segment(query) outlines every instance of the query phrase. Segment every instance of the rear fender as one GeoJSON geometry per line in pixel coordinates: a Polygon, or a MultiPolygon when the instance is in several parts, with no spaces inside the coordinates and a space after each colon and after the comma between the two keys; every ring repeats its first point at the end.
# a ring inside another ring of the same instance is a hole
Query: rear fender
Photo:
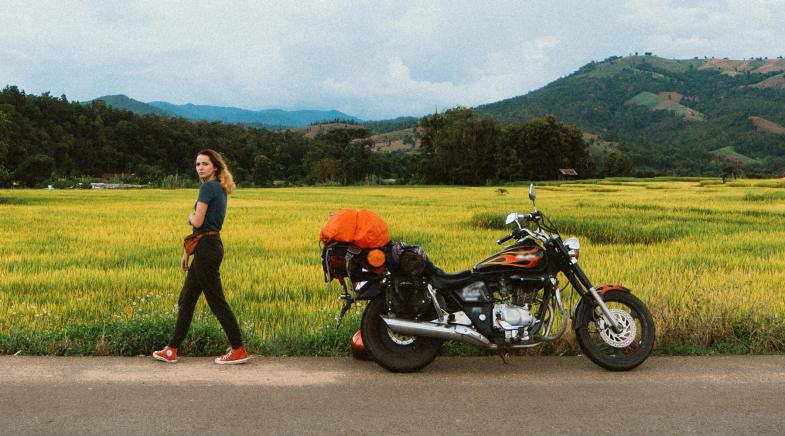
{"type": "MultiPolygon", "coordinates": [[[[596,304],[595,301],[590,293],[585,293],[575,307],[573,319],[573,329],[576,329],[583,324],[583,317],[591,311],[586,311],[582,310],[584,305],[592,305],[596,304]]],[[[631,290],[618,284],[605,284],[596,288],[597,293],[601,296],[608,292],[614,291],[631,293],[631,290]]]]}
{"type": "Polygon", "coordinates": [[[381,294],[382,290],[381,281],[369,281],[364,284],[358,289],[356,291],[356,296],[355,300],[372,300],[377,296],[381,294]]]}

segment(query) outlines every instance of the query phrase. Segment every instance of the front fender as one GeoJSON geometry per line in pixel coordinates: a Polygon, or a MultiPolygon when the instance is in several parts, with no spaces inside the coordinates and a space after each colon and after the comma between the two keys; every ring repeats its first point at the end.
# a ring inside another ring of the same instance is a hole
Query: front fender
{"type": "Polygon", "coordinates": [[[631,290],[621,285],[615,284],[605,284],[600,286],[595,290],[599,293],[598,294],[602,295],[607,292],[612,291],[621,291],[631,293],[631,290]]]}
{"type": "MultiPolygon", "coordinates": [[[[592,305],[595,303],[591,293],[585,293],[577,304],[574,311],[573,321],[572,325],[574,330],[583,325],[584,317],[592,311],[588,310],[583,310],[584,305],[592,305]]],[[[631,293],[631,290],[618,284],[605,284],[596,288],[597,293],[601,296],[608,292],[615,291],[631,293]]]]}

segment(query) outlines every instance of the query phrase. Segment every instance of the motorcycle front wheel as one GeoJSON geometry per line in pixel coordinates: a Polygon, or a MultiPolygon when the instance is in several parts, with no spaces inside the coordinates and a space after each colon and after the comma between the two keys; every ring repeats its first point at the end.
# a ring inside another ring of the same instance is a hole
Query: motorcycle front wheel
{"type": "Polygon", "coordinates": [[[380,316],[389,314],[385,298],[381,296],[369,302],[363,314],[361,325],[362,339],[366,349],[373,358],[379,365],[392,372],[415,372],[430,364],[438,354],[442,341],[437,339],[424,337],[403,335],[391,331],[380,316]]]}
{"type": "Polygon", "coordinates": [[[623,329],[619,334],[605,323],[603,314],[599,306],[586,301],[581,304],[575,318],[580,323],[576,327],[576,339],[584,353],[596,364],[611,371],[625,371],[636,367],[645,361],[652,351],[655,340],[655,327],[652,317],[645,304],[631,293],[622,291],[612,291],[605,293],[602,297],[616,321],[622,324],[623,329]]]}

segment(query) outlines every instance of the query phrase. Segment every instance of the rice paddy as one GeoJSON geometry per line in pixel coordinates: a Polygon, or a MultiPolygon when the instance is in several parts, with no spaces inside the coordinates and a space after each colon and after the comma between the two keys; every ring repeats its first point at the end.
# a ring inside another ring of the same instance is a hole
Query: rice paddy
{"type": "MultiPolygon", "coordinates": [[[[722,185],[710,180],[619,180],[539,185],[537,206],[557,224],[564,236],[579,236],[582,243],[581,264],[595,283],[619,283],[634,290],[649,306],[658,328],[657,353],[764,353],[785,351],[785,202],[785,184],[780,180],[744,180],[722,185]]],[[[197,190],[81,191],[0,190],[0,349],[0,353],[51,354],[146,354],[165,343],[174,324],[177,299],[185,275],[178,268],[183,238],[190,230],[185,222],[197,190]]],[[[435,263],[446,270],[465,269],[498,249],[494,241],[506,234],[502,220],[509,211],[529,212],[528,186],[505,186],[506,193],[494,187],[313,187],[274,189],[238,189],[231,197],[222,235],[225,248],[222,276],[226,293],[252,351],[275,355],[348,353],[349,339],[358,326],[362,306],[352,310],[338,330],[334,318],[340,307],[337,289],[326,291],[320,264],[319,230],[331,212],[345,207],[373,209],[387,221],[392,238],[423,246],[435,263]]],[[[202,298],[184,349],[188,355],[222,352],[227,342],[202,298]]],[[[569,331],[558,349],[576,351],[569,331]]]]}

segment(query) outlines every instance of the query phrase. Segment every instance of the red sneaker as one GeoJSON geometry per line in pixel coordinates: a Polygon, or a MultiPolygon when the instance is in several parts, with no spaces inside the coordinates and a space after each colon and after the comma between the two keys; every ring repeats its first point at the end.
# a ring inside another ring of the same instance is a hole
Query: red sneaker
{"type": "Polygon", "coordinates": [[[360,360],[373,360],[365,348],[362,339],[361,331],[358,330],[353,336],[351,346],[351,352],[354,358],[360,360]]]}
{"type": "Polygon", "coordinates": [[[178,359],[177,358],[177,349],[166,346],[165,348],[159,351],[153,351],[153,357],[158,360],[168,363],[177,363],[178,359]]]}
{"type": "Polygon", "coordinates": [[[248,355],[244,346],[241,346],[235,349],[229,348],[226,354],[215,359],[214,362],[217,364],[241,364],[247,362],[249,359],[249,355],[248,355]]]}

